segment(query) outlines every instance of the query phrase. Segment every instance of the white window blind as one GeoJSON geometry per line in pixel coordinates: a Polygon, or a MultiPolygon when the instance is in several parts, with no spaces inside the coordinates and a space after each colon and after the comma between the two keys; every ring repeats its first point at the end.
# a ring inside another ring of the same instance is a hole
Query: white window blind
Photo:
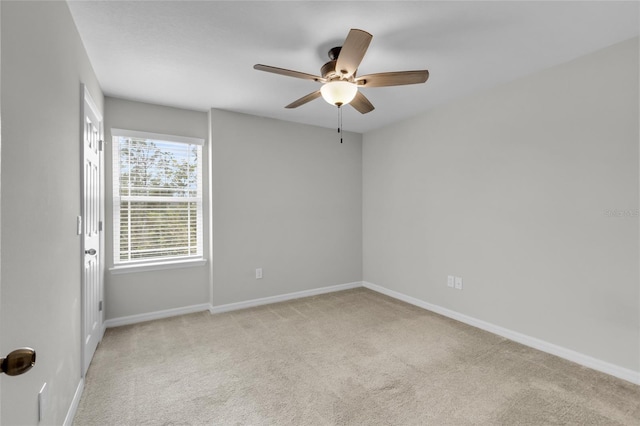
{"type": "Polygon", "coordinates": [[[149,263],[202,258],[203,245],[202,208],[202,139],[190,138],[116,129],[112,129],[113,145],[113,171],[114,265],[149,263]]]}

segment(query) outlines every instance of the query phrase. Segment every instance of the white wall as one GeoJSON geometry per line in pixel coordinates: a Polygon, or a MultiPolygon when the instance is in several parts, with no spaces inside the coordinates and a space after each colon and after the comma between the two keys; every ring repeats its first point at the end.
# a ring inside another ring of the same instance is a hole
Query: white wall
{"type": "Polygon", "coordinates": [[[65,2],[2,2],[1,26],[2,38],[1,108],[2,112],[2,205],[1,278],[0,333],[2,337],[0,351],[3,355],[20,346],[33,346],[37,352],[37,366],[21,377],[0,376],[2,416],[0,423],[4,425],[38,424],[37,395],[43,383],[47,382],[49,397],[42,424],[63,424],[80,379],[81,365],[80,355],[81,329],[80,315],[81,271],[80,237],[76,235],[76,216],[80,214],[80,129],[81,81],[86,84],[98,106],[102,110],[103,97],[65,2]]]}
{"type": "Polygon", "coordinates": [[[360,134],[345,133],[344,143],[340,144],[335,130],[216,110],[211,110],[213,191],[213,306],[316,288],[361,281],[362,275],[362,171],[361,167],[362,139],[360,134]],[[262,266],[264,278],[256,281],[254,270],[262,266]]]}
{"type": "Polygon", "coordinates": [[[458,312],[635,371],[640,371],[640,316],[638,226],[639,191],[638,144],[638,39],[634,39],[434,110],[410,120],[363,135],[364,280],[458,312]],[[447,274],[464,278],[464,290],[457,291],[446,286],[447,274]],[[631,216],[610,217],[607,211],[631,211],[631,216]]]}
{"type": "MultiPolygon", "coordinates": [[[[208,265],[185,268],[142,272],[114,274],[107,270],[105,288],[105,300],[106,318],[111,319],[194,305],[209,303],[209,269],[208,265]]],[[[208,113],[193,111],[105,97],[105,136],[107,141],[111,141],[110,128],[142,131],[163,134],[202,138],[206,141],[203,150],[203,188],[204,194],[208,194],[208,164],[207,160],[209,147],[208,136],[208,113]]],[[[111,163],[112,159],[112,144],[108,142],[105,156],[106,170],[106,250],[107,267],[113,267],[113,235],[112,220],[113,216],[111,163]]],[[[209,224],[207,218],[209,214],[209,201],[206,196],[203,202],[204,228],[204,257],[209,259],[209,224]]]]}

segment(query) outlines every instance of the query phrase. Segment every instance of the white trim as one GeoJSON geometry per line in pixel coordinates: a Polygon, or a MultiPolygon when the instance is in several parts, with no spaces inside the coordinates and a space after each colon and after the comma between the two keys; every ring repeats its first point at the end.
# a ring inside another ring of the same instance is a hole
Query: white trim
{"type": "Polygon", "coordinates": [[[189,259],[191,260],[168,261],[153,263],[129,264],[119,264],[108,269],[111,274],[125,274],[158,270],[173,269],[202,266],[207,263],[207,259],[189,259]]]}
{"type": "Polygon", "coordinates": [[[206,303],[205,304],[201,304],[152,312],[109,319],[105,321],[105,327],[110,328],[154,320],[198,312],[210,310],[210,304],[206,303]]]}
{"type": "Polygon", "coordinates": [[[101,342],[104,337],[107,327],[105,323],[104,316],[104,301],[103,303],[103,311],[101,312],[102,316],[102,323],[100,333],[100,337],[99,342],[101,342]]]}
{"type": "Polygon", "coordinates": [[[640,385],[640,372],[625,368],[569,349],[492,324],[488,322],[471,317],[446,308],[426,302],[421,300],[381,286],[364,281],[362,285],[369,289],[394,298],[467,324],[539,350],[624,380],[640,385]]]}
{"type": "Polygon", "coordinates": [[[343,284],[319,288],[280,295],[216,306],[207,303],[147,313],[109,319],[103,322],[105,329],[175,316],[210,310],[211,314],[236,310],[273,303],[322,294],[362,287],[362,282],[353,282],[351,283],[343,284]]]}
{"type": "Polygon", "coordinates": [[[279,295],[239,302],[215,306],[210,306],[210,312],[214,314],[243,309],[262,305],[280,302],[306,297],[356,288],[362,287],[362,282],[354,282],[344,284],[336,285],[301,291],[279,295]]]}
{"type": "Polygon", "coordinates": [[[135,138],[155,140],[171,142],[176,142],[188,144],[200,145],[200,146],[204,145],[204,139],[191,137],[173,135],[161,134],[149,132],[129,130],[115,128],[111,128],[111,137],[131,137],[135,138]]]}
{"type": "Polygon", "coordinates": [[[68,410],[64,421],[63,426],[71,426],[77,411],[80,401],[84,388],[84,380],[85,379],[81,378],[76,389],[72,402],[68,410]]]}
{"type": "MultiPolygon", "coordinates": [[[[103,119],[102,115],[99,109],[93,100],[93,99],[88,89],[85,84],[81,84],[84,90],[83,89],[84,96],[84,100],[89,106],[96,117],[100,122],[102,127],[103,119]]],[[[102,133],[100,138],[104,139],[104,135],[102,133]]],[[[101,128],[101,134],[103,129],[101,128]]]]}
{"type": "Polygon", "coordinates": [[[213,234],[214,230],[213,219],[213,206],[215,201],[213,195],[213,187],[214,183],[213,172],[213,134],[212,111],[210,108],[207,115],[208,123],[208,141],[206,146],[208,161],[207,165],[208,177],[208,188],[207,209],[209,226],[208,233],[208,255],[211,259],[209,265],[209,303],[213,306],[214,272],[214,249],[213,234]]]}

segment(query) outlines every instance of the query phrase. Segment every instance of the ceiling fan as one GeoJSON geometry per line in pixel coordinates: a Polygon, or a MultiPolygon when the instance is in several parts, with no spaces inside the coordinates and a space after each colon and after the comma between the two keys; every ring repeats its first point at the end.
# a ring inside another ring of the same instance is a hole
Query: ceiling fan
{"type": "Polygon", "coordinates": [[[373,36],[368,32],[357,29],[351,29],[342,46],[330,49],[328,53],[330,61],[321,66],[321,76],[275,67],[259,64],[254,65],[254,69],[267,72],[324,83],[321,89],[313,92],[289,104],[284,108],[296,108],[322,96],[329,103],[339,108],[343,105],[349,104],[363,115],[375,109],[368,99],[358,90],[359,88],[380,87],[425,83],[429,76],[428,70],[389,72],[356,76],[356,72],[368,48],[373,36]]]}

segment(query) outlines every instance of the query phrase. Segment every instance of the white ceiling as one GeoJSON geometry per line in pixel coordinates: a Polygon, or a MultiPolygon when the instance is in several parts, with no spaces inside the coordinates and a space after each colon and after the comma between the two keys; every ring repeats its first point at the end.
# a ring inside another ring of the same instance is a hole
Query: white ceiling
{"type": "Polygon", "coordinates": [[[452,1],[355,1],[351,2],[309,1],[70,1],[69,6],[104,93],[110,96],[203,111],[216,108],[333,128],[337,122],[336,108],[319,99],[293,110],[284,109],[284,105],[319,88],[318,83],[257,71],[252,68],[256,62],[318,75],[331,47],[340,45],[352,27],[369,31],[374,37],[358,71],[359,75],[390,71],[429,69],[430,77],[425,85],[361,89],[377,109],[363,116],[350,107],[344,109],[344,126],[347,130],[363,132],[412,116],[449,101],[537,71],[639,35],[639,2],[583,1],[548,2],[452,1]]]}

